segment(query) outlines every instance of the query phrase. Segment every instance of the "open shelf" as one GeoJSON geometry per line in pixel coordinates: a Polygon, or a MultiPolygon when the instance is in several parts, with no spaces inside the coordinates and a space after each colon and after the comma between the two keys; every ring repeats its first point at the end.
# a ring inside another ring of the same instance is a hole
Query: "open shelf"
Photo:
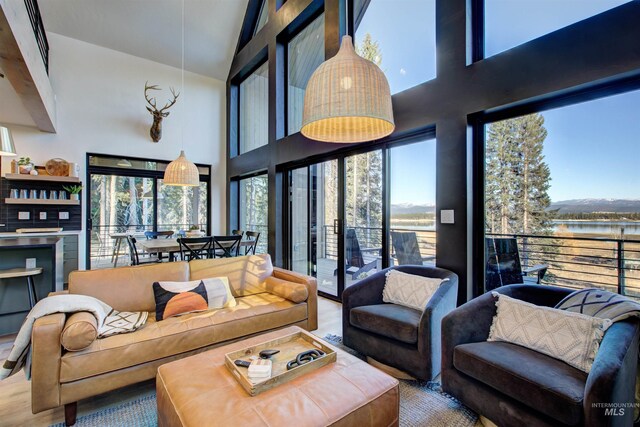
{"type": "Polygon", "coordinates": [[[79,177],[60,176],[42,175],[13,174],[6,174],[5,179],[9,180],[32,181],[54,182],[69,183],[79,183],[81,182],[79,177]]]}
{"type": "Polygon", "coordinates": [[[38,205],[71,205],[75,206],[80,204],[80,200],[65,200],[59,199],[55,200],[47,199],[39,199],[5,198],[5,203],[8,204],[38,205]]]}

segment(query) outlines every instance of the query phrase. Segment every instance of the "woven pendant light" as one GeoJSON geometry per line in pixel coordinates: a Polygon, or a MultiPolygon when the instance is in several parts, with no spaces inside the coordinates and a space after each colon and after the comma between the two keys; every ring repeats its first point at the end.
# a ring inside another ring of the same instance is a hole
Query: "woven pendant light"
{"type": "MultiPolygon", "coordinates": [[[[199,186],[199,172],[197,166],[186,158],[184,151],[184,98],[183,96],[182,109],[182,127],[181,131],[182,149],[178,158],[170,163],[165,170],[163,181],[163,185],[178,186],[199,186]]],[[[184,0],[182,0],[182,37],[181,80],[182,92],[184,92],[184,0]]]]}
{"type": "Polygon", "coordinates": [[[178,158],[170,163],[165,170],[163,182],[164,185],[181,186],[199,186],[199,172],[197,166],[186,158],[183,150],[181,152],[178,158]]]}
{"type": "Polygon", "coordinates": [[[355,51],[350,36],[344,36],[338,54],[323,63],[314,71],[307,85],[304,99],[303,120],[301,132],[305,137],[318,141],[340,143],[353,143],[376,140],[391,134],[395,128],[389,84],[382,70],[372,62],[360,57],[355,51]]]}

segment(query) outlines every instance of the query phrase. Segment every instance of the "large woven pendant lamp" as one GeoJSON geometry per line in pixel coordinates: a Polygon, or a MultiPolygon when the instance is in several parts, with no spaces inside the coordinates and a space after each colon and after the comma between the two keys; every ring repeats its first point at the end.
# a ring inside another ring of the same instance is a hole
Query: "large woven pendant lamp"
{"type": "MultiPolygon", "coordinates": [[[[184,96],[183,94],[181,126],[181,131],[182,149],[178,158],[170,163],[165,170],[163,181],[163,185],[178,186],[199,186],[199,172],[197,166],[186,158],[184,151],[184,118],[185,114],[184,107],[184,96]]],[[[184,0],[182,0],[182,50],[181,81],[182,91],[184,94],[184,0]]]]}
{"type": "Polygon", "coordinates": [[[389,84],[382,70],[372,62],[360,57],[355,51],[350,36],[344,36],[338,54],[323,63],[314,71],[307,85],[304,99],[303,120],[301,132],[305,137],[318,141],[338,143],[353,143],[376,140],[391,134],[395,128],[389,84]]]}

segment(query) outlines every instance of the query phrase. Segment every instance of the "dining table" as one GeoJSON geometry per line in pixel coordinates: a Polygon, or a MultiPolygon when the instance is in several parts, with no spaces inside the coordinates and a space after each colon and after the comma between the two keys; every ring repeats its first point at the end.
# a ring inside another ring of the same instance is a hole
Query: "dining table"
{"type": "MultiPolygon", "coordinates": [[[[140,240],[136,243],[142,250],[148,253],[176,253],[180,252],[180,246],[177,240],[178,239],[171,238],[167,239],[150,239],[140,240]]],[[[245,247],[253,245],[255,242],[250,240],[240,241],[240,247],[245,247]]],[[[218,242],[223,246],[227,247],[232,246],[233,242],[218,242]]],[[[191,246],[197,246],[196,244],[191,246]]]]}

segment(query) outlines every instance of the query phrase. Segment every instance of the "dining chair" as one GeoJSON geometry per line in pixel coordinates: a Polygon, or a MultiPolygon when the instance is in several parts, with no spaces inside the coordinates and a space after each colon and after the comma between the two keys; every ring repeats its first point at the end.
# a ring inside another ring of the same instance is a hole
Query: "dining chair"
{"type": "Polygon", "coordinates": [[[242,236],[235,234],[236,235],[224,236],[213,236],[213,257],[222,257],[220,258],[229,257],[234,257],[239,255],[239,249],[242,236]]]}
{"type": "Polygon", "coordinates": [[[245,255],[251,254],[255,255],[255,253],[258,241],[260,236],[260,232],[251,231],[247,231],[245,234],[246,240],[245,245],[246,243],[245,250],[245,255]]]}
{"type": "Polygon", "coordinates": [[[147,259],[141,261],[136,245],[137,239],[131,236],[127,236],[126,240],[129,248],[130,260],[130,265],[134,266],[137,265],[149,264],[162,262],[162,260],[156,257],[151,256],[147,259]]]}
{"type": "Polygon", "coordinates": [[[181,260],[188,261],[199,259],[205,259],[209,258],[212,251],[213,237],[196,237],[194,238],[178,238],[177,241],[179,243],[181,260]]]}
{"type": "Polygon", "coordinates": [[[242,230],[232,230],[232,235],[238,235],[242,236],[244,235],[244,231],[242,230]]]}

